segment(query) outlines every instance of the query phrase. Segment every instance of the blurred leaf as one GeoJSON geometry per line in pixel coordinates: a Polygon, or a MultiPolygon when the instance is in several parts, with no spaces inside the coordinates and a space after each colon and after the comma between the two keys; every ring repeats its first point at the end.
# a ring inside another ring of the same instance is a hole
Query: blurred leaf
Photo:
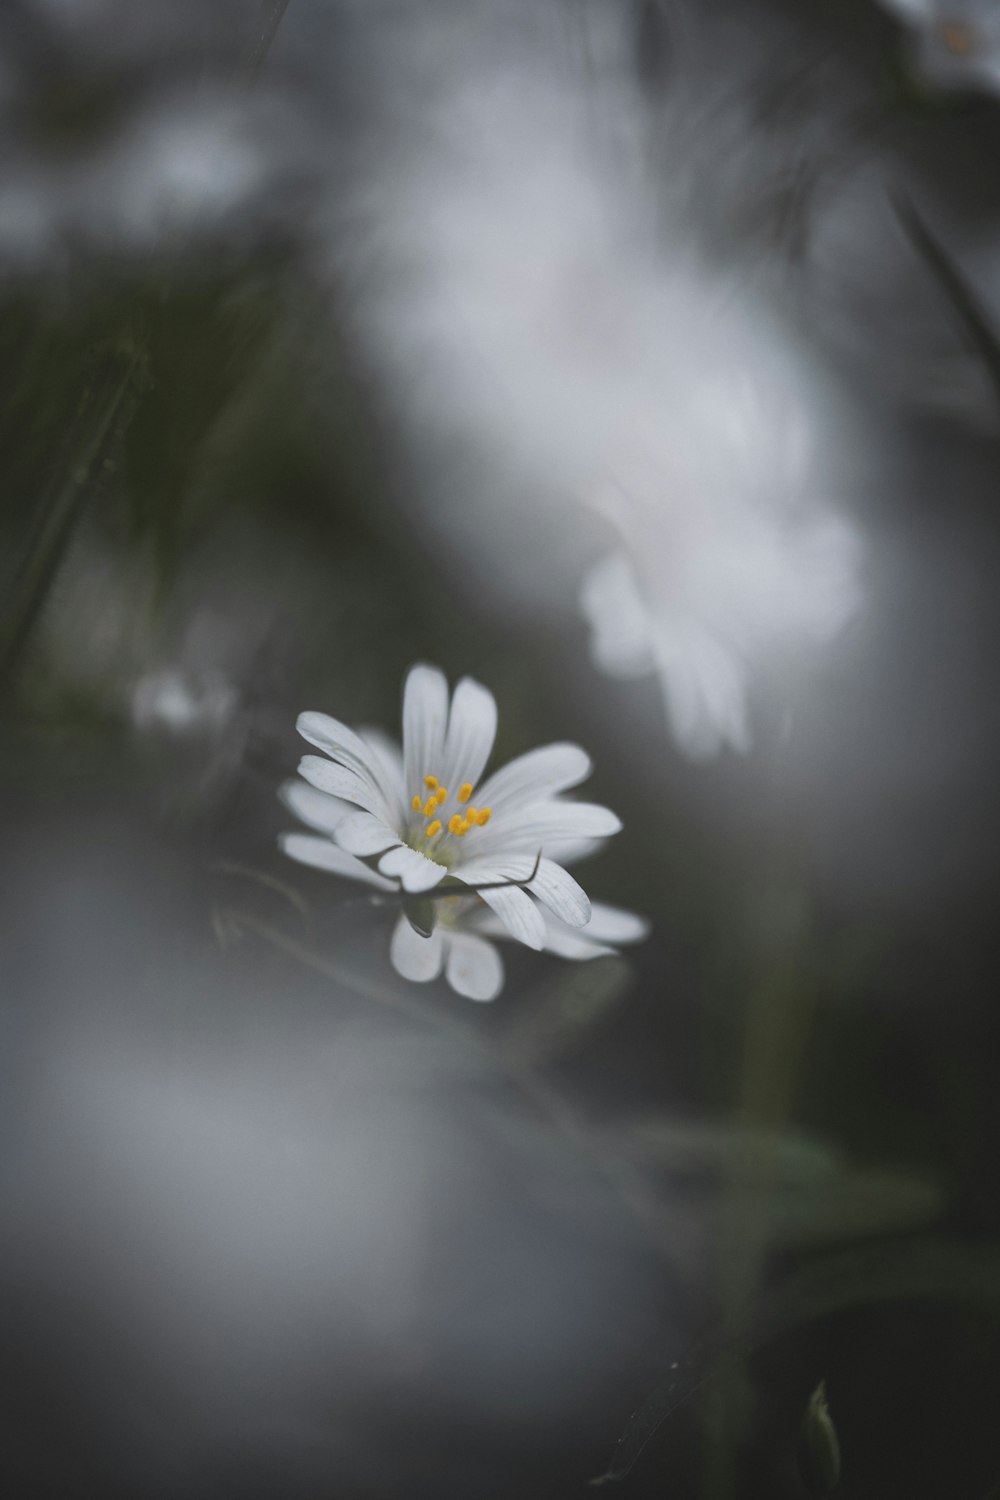
{"type": "Polygon", "coordinates": [[[623,1141],[631,1156],[680,1175],[731,1175],[738,1170],[753,1176],[756,1164],[773,1180],[794,1183],[831,1179],[841,1167],[840,1153],[828,1144],[792,1130],[769,1130],[730,1124],[682,1120],[666,1116],[648,1116],[626,1125],[623,1141]]]}
{"type": "Polygon", "coordinates": [[[787,1185],[773,1194],[768,1209],[771,1247],[784,1250],[821,1245],[912,1228],[934,1219],[943,1207],[940,1188],[922,1176],[889,1172],[845,1170],[829,1181],[810,1184],[787,1185]]]}
{"type": "Polygon", "coordinates": [[[943,1207],[939,1186],[916,1174],[853,1167],[831,1146],[799,1132],[676,1120],[665,1116],[644,1119],[627,1126],[621,1146],[632,1161],[652,1165],[671,1175],[718,1180],[759,1193],[759,1209],[766,1219],[770,1248],[801,1248],[913,1227],[931,1220],[943,1207]]]}
{"type": "Polygon", "coordinates": [[[821,1380],[809,1399],[799,1431],[798,1458],[799,1470],[805,1486],[813,1500],[824,1500],[833,1493],[839,1481],[841,1470],[841,1454],[836,1430],[828,1407],[825,1380],[821,1380]]]}

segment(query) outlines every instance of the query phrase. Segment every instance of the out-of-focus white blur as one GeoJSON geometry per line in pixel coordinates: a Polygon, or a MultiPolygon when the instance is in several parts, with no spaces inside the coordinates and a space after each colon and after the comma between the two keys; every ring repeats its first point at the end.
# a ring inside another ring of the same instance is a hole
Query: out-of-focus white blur
{"type": "Polygon", "coordinates": [[[685,217],[688,198],[676,192],[658,214],[653,165],[642,153],[641,111],[616,28],[585,10],[598,80],[582,69],[567,13],[561,45],[550,36],[494,54],[480,33],[450,44],[415,130],[393,143],[352,197],[351,230],[336,241],[338,269],[358,288],[357,327],[409,425],[414,448],[441,461],[411,495],[422,543],[500,607],[536,615],[571,600],[594,554],[607,546],[607,494],[615,493],[616,562],[590,569],[583,596],[599,667],[620,673],[652,666],[662,674],[674,734],[685,751],[700,756],[749,745],[747,680],[793,647],[804,655],[838,632],[861,605],[860,536],[843,511],[835,452],[851,445],[851,428],[828,380],[732,268],[698,261],[698,224],[685,217]]]}
{"type": "MultiPolygon", "coordinates": [[[[20,999],[5,1044],[6,1099],[19,1124],[5,1144],[1,1280],[29,1301],[33,1359],[43,1379],[64,1382],[64,1405],[86,1411],[90,1441],[107,1448],[140,1493],[184,1493],[187,1467],[250,1461],[257,1453],[288,1464],[289,1482],[306,1474],[396,1493],[393,1448],[367,1432],[364,1404],[374,1399],[387,1425],[419,1409],[540,1434],[582,1405],[665,1308],[662,1271],[643,1261],[613,1227],[621,1207],[591,1163],[550,1133],[475,1047],[379,1005],[370,990],[406,991],[389,969],[378,912],[342,923],[336,958],[361,978],[361,994],[318,976],[252,937],[224,952],[213,947],[205,878],[180,851],[156,847],[144,816],[106,805],[96,810],[9,820],[21,880],[4,901],[4,929],[19,933],[3,961],[20,999]],[[161,1473],[158,1422],[172,1430],[161,1473]],[[134,1415],[119,1426],[122,1389],[134,1415]]],[[[47,1458],[16,1452],[15,1471],[38,1476],[47,1458]]],[[[29,1441],[32,1415],[25,1410],[18,1441],[29,1441]]]]}

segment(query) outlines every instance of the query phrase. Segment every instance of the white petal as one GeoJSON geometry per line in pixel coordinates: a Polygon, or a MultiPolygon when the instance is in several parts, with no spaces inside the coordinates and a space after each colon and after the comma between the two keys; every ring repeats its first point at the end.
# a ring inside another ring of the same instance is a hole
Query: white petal
{"type": "Polygon", "coordinates": [[[573,927],[582,927],[591,920],[591,903],[585,892],[572,876],[558,864],[544,857],[540,862],[537,874],[527,888],[535,895],[560,919],[573,927]]]}
{"type": "Polygon", "coordinates": [[[571,960],[587,960],[619,951],[614,945],[639,941],[648,934],[649,924],[646,919],[633,913],[598,902],[593,904],[591,921],[584,927],[570,927],[549,913],[544,913],[546,933],[545,949],[559,956],[571,960]]]}
{"type": "Polygon", "coordinates": [[[656,664],[652,649],[652,634],[649,614],[641,595],[630,563],[624,553],[617,553],[596,565],[586,577],[580,595],[580,607],[592,630],[591,653],[598,668],[611,676],[631,678],[653,670],[656,664]]]}
{"type": "Polygon", "coordinates": [[[500,817],[495,816],[487,827],[471,832],[466,838],[476,842],[470,846],[470,853],[495,854],[525,850],[544,849],[550,841],[574,841],[584,838],[607,837],[621,830],[621,820],[610,810],[598,805],[567,800],[552,800],[509,809],[500,817]]]}
{"type": "Polygon", "coordinates": [[[465,932],[454,931],[448,935],[446,977],[449,984],[458,994],[476,1001],[491,1001],[499,994],[504,982],[504,968],[501,956],[493,944],[484,939],[465,932]]]}
{"type": "Polygon", "coordinates": [[[557,863],[567,867],[584,860],[601,850],[604,843],[604,839],[586,838],[563,840],[546,840],[546,854],[557,863]]]}
{"type": "Polygon", "coordinates": [[[299,772],[310,784],[327,793],[342,798],[363,808],[385,822],[392,821],[392,814],[387,799],[370,778],[363,776],[352,768],[318,756],[308,755],[302,758],[298,768],[299,772]]]}
{"type": "Polygon", "coordinates": [[[390,946],[390,955],[393,966],[402,977],[420,983],[434,980],[441,973],[444,957],[444,945],[440,929],[436,929],[429,938],[422,937],[414,931],[405,916],[401,916],[394,930],[390,946]]]}
{"type": "Polygon", "coordinates": [[[351,854],[365,856],[380,853],[400,843],[399,836],[380,819],[365,811],[351,808],[347,816],[339,823],[334,835],[337,843],[351,854]]]}
{"type": "Polygon", "coordinates": [[[597,941],[619,944],[638,942],[647,937],[650,930],[650,924],[647,918],[635,913],[600,902],[593,902],[592,907],[592,917],[585,929],[585,935],[597,941]]]}
{"type": "Polygon", "coordinates": [[[488,854],[466,859],[454,867],[454,873],[469,885],[478,885],[503,881],[512,883],[527,882],[535,868],[537,853],[521,852],[496,855],[488,854]]]}
{"type": "Polygon", "coordinates": [[[497,707],[492,693],[469,677],[458,682],[452,698],[442,769],[437,773],[445,786],[456,791],[462,783],[469,782],[475,787],[481,776],[493,747],[497,723],[497,707]]]}
{"type": "MultiPolygon", "coordinates": [[[[504,924],[511,936],[528,946],[539,951],[544,947],[545,935],[545,926],[538,908],[526,892],[516,887],[481,891],[482,898],[493,910],[504,924]]],[[[464,872],[456,869],[455,874],[464,879],[464,872]]]]}
{"type": "Polygon", "coordinates": [[[477,805],[490,806],[495,813],[510,802],[526,800],[535,801],[551,797],[582,782],[591,774],[592,762],[583,748],[571,743],[556,743],[535,749],[513,760],[491,776],[477,792],[477,805]]]}
{"type": "Polygon", "coordinates": [[[388,779],[398,784],[401,796],[403,792],[403,760],[401,747],[393,738],[377,728],[366,727],[358,732],[375,757],[380,761],[384,772],[388,779]]]}
{"type": "Polygon", "coordinates": [[[427,858],[422,854],[405,846],[399,845],[385,853],[379,863],[379,869],[385,874],[400,878],[406,892],[415,893],[431,889],[439,883],[448,872],[446,867],[427,858]]]}
{"type": "Polygon", "coordinates": [[[283,784],[279,790],[279,797],[288,809],[303,822],[321,832],[331,834],[346,817],[355,811],[353,804],[320,791],[302,780],[292,780],[283,784]]]}
{"type": "Polygon", "coordinates": [[[594,941],[588,937],[586,928],[571,928],[548,914],[545,921],[546,931],[544,947],[546,951],[562,958],[574,961],[587,961],[601,956],[614,955],[618,950],[613,946],[594,941]]]}
{"type": "Polygon", "coordinates": [[[298,732],[311,743],[323,750],[338,764],[350,769],[369,790],[369,794],[378,797],[384,804],[379,815],[390,818],[392,807],[401,802],[402,790],[397,779],[387,769],[380,759],[356,732],[329,716],[318,712],[306,712],[299,715],[297,725],[298,732]]]}
{"type": "Polygon", "coordinates": [[[342,758],[346,764],[367,764],[370,758],[368,749],[357,733],[331,716],[315,711],[307,711],[299,714],[295,726],[301,736],[338,760],[342,758]]]}
{"type": "Polygon", "coordinates": [[[552,860],[527,853],[496,857],[485,856],[466,861],[454,868],[454,874],[468,884],[478,887],[503,881],[514,883],[527,882],[537,864],[537,871],[526,889],[536,896],[560,918],[575,927],[582,927],[590,920],[591,908],[589,898],[573,877],[552,860]]]}
{"type": "Polygon", "coordinates": [[[448,712],[448,690],[446,680],[441,670],[419,663],[410,670],[404,687],[403,720],[404,794],[411,797],[415,791],[422,791],[422,778],[429,773],[440,777],[448,712]]]}
{"type": "Polygon", "coordinates": [[[735,649],[700,629],[674,633],[662,632],[658,643],[662,682],[671,726],[678,745],[691,759],[706,759],[716,754],[727,743],[737,752],[746,753],[751,745],[747,703],[748,693],[748,668],[735,649]]]}
{"type": "Polygon", "coordinates": [[[301,863],[374,886],[379,889],[389,891],[399,890],[397,884],[384,878],[329,840],[311,835],[292,833],[280,836],[279,844],[285,854],[301,863]]]}

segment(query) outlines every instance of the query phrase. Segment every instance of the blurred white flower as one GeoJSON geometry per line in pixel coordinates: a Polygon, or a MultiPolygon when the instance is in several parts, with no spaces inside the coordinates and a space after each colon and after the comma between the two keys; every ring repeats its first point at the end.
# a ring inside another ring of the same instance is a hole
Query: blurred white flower
{"type": "Polygon", "coordinates": [[[748,698],[752,675],[776,656],[833,638],[849,621],[860,606],[858,539],[849,524],[805,500],[810,455],[806,429],[795,409],[764,401],[760,391],[747,383],[719,380],[697,384],[680,412],[671,414],[669,460],[630,466],[615,489],[605,490],[594,502],[619,533],[621,545],[588,572],[581,591],[581,606],[591,628],[594,662],[610,675],[629,678],[654,671],[660,675],[671,728],[682,751],[697,759],[715,755],[725,744],[744,753],[751,745],[748,698]]]}
{"type": "MultiPolygon", "coordinates": [[[[317,832],[284,834],[280,844],[289,857],[384,890],[417,895],[429,892],[447,878],[474,888],[481,915],[469,921],[469,897],[435,896],[432,937],[413,934],[422,951],[418,960],[394,938],[393,962],[408,977],[432,978],[445,963],[453,986],[478,990],[475,998],[491,998],[496,989],[486,985],[481,920],[495,917],[508,935],[536,950],[569,951],[568,933],[592,922],[592,907],[584,891],[557,860],[579,857],[586,847],[620,830],[620,819],[605,807],[570,800],[560,795],[589,776],[592,762],[579,746],[561,742],[528,752],[482,781],[495,736],[497,713],[493,695],[468,677],[459,682],[450,701],[446,679],[438,669],[418,664],[408,674],[404,692],[402,749],[374,731],[355,732],[326,715],[305,712],[298,720],[299,733],[331,757],[305,756],[298,769],[309,785],[294,782],[284,789],[285,804],[317,832]],[[471,964],[478,972],[461,987],[461,976],[471,964]],[[379,855],[377,869],[364,862],[379,855]]],[[[601,922],[580,940],[585,950],[603,941],[601,922]]],[[[499,958],[489,958],[493,974],[499,970],[499,958]]]]}
{"type": "Polygon", "coordinates": [[[143,673],[134,687],[131,705],[134,722],[140,729],[159,728],[177,735],[196,732],[222,730],[231,719],[239,704],[239,694],[235,686],[216,673],[205,673],[199,676],[185,674],[175,669],[143,673]]]}
{"type": "Polygon", "coordinates": [[[883,7],[904,22],[910,30],[917,63],[922,74],[939,87],[962,89],[981,88],[991,92],[1000,92],[1000,7],[995,0],[881,0],[883,7]]]}

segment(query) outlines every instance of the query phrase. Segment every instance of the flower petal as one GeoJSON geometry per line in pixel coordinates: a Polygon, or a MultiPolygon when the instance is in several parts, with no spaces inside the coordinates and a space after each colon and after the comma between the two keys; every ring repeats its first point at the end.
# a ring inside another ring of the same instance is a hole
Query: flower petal
{"type": "Polygon", "coordinates": [[[598,668],[609,675],[622,678],[635,677],[654,670],[656,663],[652,648],[652,624],[627,555],[619,551],[595,565],[584,580],[580,595],[580,609],[592,630],[591,653],[598,668]]]}
{"type": "MultiPolygon", "coordinates": [[[[380,758],[358,734],[329,715],[311,711],[300,714],[297,720],[297,731],[311,743],[323,750],[338,764],[347,768],[369,789],[369,795],[379,798],[383,804],[380,815],[389,819],[392,815],[391,809],[402,801],[402,787],[387,769],[380,758]]],[[[368,810],[378,811],[374,806],[368,810]]]]}
{"type": "Polygon", "coordinates": [[[327,793],[341,798],[363,808],[385,822],[391,821],[392,815],[387,799],[371,778],[362,775],[354,769],[339,763],[313,755],[306,755],[301,760],[298,768],[299,772],[310,784],[327,793]]]}
{"type": "Polygon", "coordinates": [[[495,999],[503,987],[504,969],[502,958],[495,946],[489,941],[466,932],[449,933],[447,940],[446,980],[458,994],[472,1000],[486,1002],[495,999]]]}
{"type": "Polygon", "coordinates": [[[404,688],[403,724],[404,794],[411,795],[422,788],[422,777],[428,774],[441,775],[437,767],[441,767],[448,714],[448,694],[447,681],[439,669],[418,663],[409,671],[404,688]]]}
{"type": "Polygon", "coordinates": [[[752,740],[748,717],[748,668],[736,649],[702,629],[672,630],[662,629],[656,641],[663,689],[672,730],[680,748],[692,759],[701,760],[713,757],[726,743],[739,753],[748,753],[752,740]]]}
{"type": "Polygon", "coordinates": [[[647,918],[635,913],[600,902],[593,902],[592,907],[592,917],[585,930],[586,935],[600,942],[623,944],[638,942],[648,937],[651,925],[647,918]]]}
{"type": "MultiPolygon", "coordinates": [[[[482,898],[492,909],[504,924],[511,936],[529,947],[539,951],[544,947],[545,935],[545,926],[538,908],[524,890],[515,887],[481,891],[482,898]]],[[[457,869],[453,872],[461,879],[465,879],[463,870],[457,869]]]]}
{"type": "Polygon", "coordinates": [[[404,916],[400,916],[393,933],[390,946],[390,956],[393,966],[401,976],[411,981],[421,983],[433,980],[440,974],[444,959],[444,945],[440,929],[436,929],[428,939],[418,935],[404,916]]]}
{"type": "Polygon", "coordinates": [[[615,955],[618,951],[614,946],[594,941],[587,936],[588,928],[571,928],[551,915],[547,915],[545,921],[546,930],[544,950],[557,956],[572,961],[587,961],[602,956],[615,955]]]}
{"type": "Polygon", "coordinates": [[[463,678],[456,687],[452,699],[442,769],[439,774],[445,786],[457,790],[462,783],[469,782],[475,787],[481,776],[492,750],[497,726],[497,706],[492,693],[471,678],[463,678]]]}
{"type": "Polygon", "coordinates": [[[560,792],[579,784],[591,774],[592,760],[581,747],[566,741],[540,747],[514,759],[492,775],[477,792],[477,802],[498,812],[511,802],[534,801],[556,796],[560,792]]]}
{"type": "Polygon", "coordinates": [[[306,834],[288,833],[280,836],[279,843],[284,853],[298,862],[341,876],[368,884],[385,891],[395,891],[399,888],[395,882],[385,879],[353,856],[337,846],[328,839],[306,834]]]}
{"type": "Polygon", "coordinates": [[[487,854],[465,860],[454,869],[454,874],[468,884],[477,886],[499,882],[522,883],[527,881],[535,869],[537,854],[524,852],[498,855],[487,854]]]}
{"type": "Polygon", "coordinates": [[[355,810],[352,804],[323,792],[301,780],[286,781],[279,789],[279,798],[289,810],[305,824],[324,833],[331,834],[343,820],[355,810]]]}
{"type": "Polygon", "coordinates": [[[387,780],[398,786],[400,797],[404,796],[403,760],[401,746],[391,737],[376,727],[366,727],[359,731],[360,736],[379,762],[387,780]]]}
{"type": "Polygon", "coordinates": [[[575,879],[562,867],[550,859],[541,858],[537,875],[528,886],[528,890],[536,896],[560,919],[573,927],[584,927],[591,920],[591,903],[585,892],[575,879]]]}
{"type": "Polygon", "coordinates": [[[336,759],[346,764],[366,765],[370,758],[368,748],[357,733],[329,715],[314,711],[307,711],[299,714],[296,723],[297,732],[308,741],[336,759]]]}
{"type": "Polygon", "coordinates": [[[400,843],[398,835],[380,819],[366,811],[351,808],[348,814],[338,825],[334,834],[336,842],[344,849],[353,855],[368,856],[380,853],[400,843]]]}
{"type": "Polygon", "coordinates": [[[621,829],[621,820],[610,810],[599,805],[559,799],[509,809],[500,817],[495,816],[488,826],[469,835],[476,840],[471,853],[497,855],[508,852],[544,849],[550,842],[609,837],[621,829]]]}
{"type": "MultiPolygon", "coordinates": [[[[526,853],[497,857],[485,856],[465,862],[453,872],[466,883],[478,887],[502,881],[516,883],[527,882],[534,871],[534,878],[525,886],[563,920],[575,927],[582,927],[590,920],[591,906],[587,895],[571,875],[552,860],[526,853]]],[[[482,891],[483,899],[489,892],[482,891]]]]}
{"type": "Polygon", "coordinates": [[[420,853],[405,846],[397,845],[382,856],[378,866],[383,874],[398,877],[407,892],[415,893],[431,889],[439,883],[448,872],[445,866],[439,864],[420,853]]]}

